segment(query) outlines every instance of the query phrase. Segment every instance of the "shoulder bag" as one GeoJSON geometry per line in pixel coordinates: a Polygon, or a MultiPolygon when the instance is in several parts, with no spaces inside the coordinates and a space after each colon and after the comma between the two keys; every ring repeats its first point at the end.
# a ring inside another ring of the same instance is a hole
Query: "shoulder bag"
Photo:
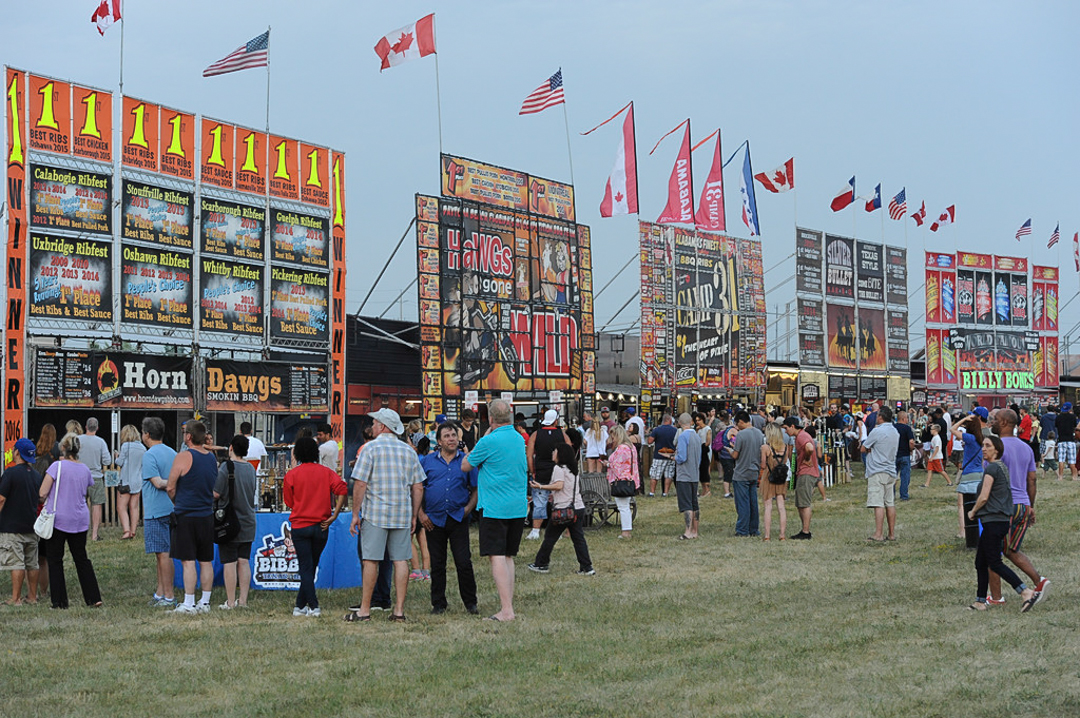
{"type": "Polygon", "coordinates": [[[59,492],[60,478],[62,467],[62,459],[58,464],[58,468],[54,490],[54,499],[52,512],[48,511],[47,505],[43,507],[36,520],[34,526],[34,531],[40,538],[48,540],[52,536],[54,529],[55,516],[59,492]]]}
{"type": "MultiPolygon", "coordinates": [[[[610,489],[610,493],[612,497],[617,497],[622,498],[635,496],[636,492],[636,486],[633,479],[617,479],[611,482],[610,489]]],[[[636,457],[631,457],[631,465],[635,474],[637,469],[636,464],[636,457]]]]}
{"type": "Polygon", "coordinates": [[[214,540],[216,544],[225,544],[231,542],[239,534],[240,528],[234,505],[235,487],[234,462],[228,459],[226,463],[228,470],[228,500],[222,504],[220,499],[215,499],[214,510],[214,526],[215,536],[214,540]]]}
{"type": "Polygon", "coordinates": [[[575,485],[573,494],[569,506],[564,508],[557,508],[553,509],[550,519],[553,524],[560,526],[568,525],[574,523],[576,519],[576,512],[575,505],[579,487],[579,476],[575,476],[574,481],[575,485]]]}

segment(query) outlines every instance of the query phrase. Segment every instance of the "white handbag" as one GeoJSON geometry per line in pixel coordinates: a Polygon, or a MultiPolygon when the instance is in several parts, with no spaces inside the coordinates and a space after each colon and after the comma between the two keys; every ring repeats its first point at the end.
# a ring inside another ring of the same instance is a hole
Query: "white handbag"
{"type": "Polygon", "coordinates": [[[47,505],[43,507],[36,520],[34,526],[34,532],[41,538],[47,540],[51,538],[54,529],[55,515],[59,492],[60,475],[62,468],[62,460],[58,462],[58,465],[52,513],[48,511],[47,505]]]}

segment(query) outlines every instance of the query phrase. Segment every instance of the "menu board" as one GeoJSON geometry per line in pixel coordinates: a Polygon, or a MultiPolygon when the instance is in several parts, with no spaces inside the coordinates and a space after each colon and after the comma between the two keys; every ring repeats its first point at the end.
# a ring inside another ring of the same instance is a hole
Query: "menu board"
{"type": "Polygon", "coordinates": [[[172,190],[123,179],[122,238],[191,250],[193,244],[193,214],[192,207],[194,197],[192,193],[172,190]]]}
{"type": "Polygon", "coordinates": [[[853,375],[840,375],[830,374],[828,377],[828,395],[831,400],[839,399],[850,400],[855,398],[858,393],[858,386],[857,377],[853,375]]]}
{"type": "Polygon", "coordinates": [[[329,274],[325,273],[271,267],[271,310],[270,331],[271,339],[298,339],[328,343],[329,335],[329,274]]]}
{"type": "Polygon", "coordinates": [[[311,411],[325,411],[328,406],[328,389],[327,372],[325,367],[316,367],[292,365],[290,369],[290,405],[294,410],[311,411]]]}
{"type": "Polygon", "coordinates": [[[264,331],[263,325],[264,267],[206,258],[202,258],[201,263],[200,330],[262,337],[264,331]]]}
{"type": "Polygon", "coordinates": [[[112,175],[49,167],[40,165],[31,165],[30,200],[30,222],[32,226],[76,232],[87,232],[112,234],[112,175]]]}
{"type": "MultiPolygon", "coordinates": [[[[885,401],[887,393],[887,380],[883,377],[871,377],[863,376],[859,378],[859,388],[858,397],[861,402],[885,401]]],[[[874,427],[868,427],[869,430],[874,427]]]]}
{"type": "Polygon", "coordinates": [[[202,196],[200,203],[200,246],[203,253],[218,254],[237,259],[263,261],[266,215],[266,209],[202,196]]]}
{"type": "Polygon", "coordinates": [[[36,355],[34,378],[34,401],[36,407],[60,407],[93,406],[93,367],[90,353],[83,351],[51,351],[39,350],[36,355]]]}
{"type": "Polygon", "coordinates": [[[271,231],[271,261],[276,262],[285,262],[307,266],[325,268],[329,266],[329,233],[328,219],[295,213],[279,209],[273,209],[271,231]]]}

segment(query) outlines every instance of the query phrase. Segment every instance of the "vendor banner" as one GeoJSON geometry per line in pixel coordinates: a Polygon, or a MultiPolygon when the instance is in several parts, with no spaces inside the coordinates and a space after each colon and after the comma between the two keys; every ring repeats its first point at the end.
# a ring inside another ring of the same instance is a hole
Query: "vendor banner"
{"type": "Polygon", "coordinates": [[[450,155],[442,155],[442,196],[464,199],[490,206],[513,210],[526,211],[532,214],[572,222],[576,220],[574,206],[574,190],[572,185],[532,176],[525,173],[450,155]]]}
{"type": "Polygon", "coordinates": [[[956,280],[955,257],[951,254],[928,252],[925,255],[925,296],[926,322],[931,324],[954,323],[956,319],[956,280]]]}
{"type": "Polygon", "coordinates": [[[890,374],[906,376],[910,374],[909,342],[908,333],[908,310],[888,309],[886,311],[888,353],[887,358],[887,370],[890,374]]]}
{"type": "Polygon", "coordinates": [[[999,326],[1012,326],[1012,305],[1011,274],[1004,272],[994,272],[993,278],[994,284],[994,293],[993,297],[994,305],[994,323],[999,326]]]}
{"type": "Polygon", "coordinates": [[[122,183],[122,238],[190,250],[193,246],[194,202],[194,193],[172,190],[126,179],[122,183]]]}
{"type": "Polygon", "coordinates": [[[67,154],[71,152],[71,85],[65,82],[30,74],[28,78],[30,119],[29,146],[33,149],[59,154],[67,154]]]}
{"type": "Polygon", "coordinates": [[[974,270],[966,269],[960,269],[956,272],[957,277],[956,298],[957,323],[963,325],[971,325],[975,323],[975,275],[974,270]]]}
{"type": "Polygon", "coordinates": [[[200,330],[261,337],[264,333],[264,313],[263,309],[264,283],[264,267],[214,259],[209,257],[203,257],[200,262],[200,330]]]}
{"type": "Polygon", "coordinates": [[[299,173],[300,169],[298,141],[292,139],[271,135],[269,139],[270,156],[269,179],[269,192],[272,197],[296,201],[300,199],[299,185],[300,181],[299,173]]]}
{"type": "Polygon", "coordinates": [[[229,189],[233,189],[235,185],[234,144],[235,126],[204,117],[201,120],[201,151],[200,176],[203,184],[229,189]]]}
{"type": "Polygon", "coordinates": [[[284,210],[271,208],[271,261],[275,263],[284,262],[318,268],[329,268],[329,222],[327,218],[300,214],[284,210]]]}
{"type": "Polygon", "coordinates": [[[151,172],[159,172],[159,106],[133,97],[123,96],[122,102],[121,162],[124,166],[151,172]]]}
{"type": "Polygon", "coordinates": [[[1026,274],[1012,273],[1010,277],[1012,322],[1012,326],[1025,328],[1030,326],[1030,316],[1028,308],[1028,278],[1026,274]]]}
{"type": "Polygon", "coordinates": [[[78,85],[73,85],[73,93],[74,131],[72,149],[75,156],[110,164],[113,162],[112,144],[113,140],[113,96],[111,92],[78,85]]]}
{"type": "Polygon", "coordinates": [[[196,158],[195,149],[195,115],[170,108],[160,107],[160,173],[184,180],[193,181],[195,177],[196,158]]]}
{"type": "Polygon", "coordinates": [[[907,250],[899,247],[885,246],[885,266],[886,300],[888,304],[906,307],[908,302],[908,283],[907,250]]]}
{"type": "Polygon", "coordinates": [[[227,360],[206,360],[207,411],[221,411],[287,413],[323,412],[327,410],[328,380],[326,367],[317,367],[271,362],[242,362],[227,360]]]}
{"type": "Polygon", "coordinates": [[[31,247],[29,264],[30,296],[29,316],[54,319],[87,320],[93,322],[111,323],[113,314],[111,242],[85,239],[72,239],[40,233],[30,233],[31,247]]]}
{"type": "Polygon", "coordinates": [[[240,191],[263,196],[267,195],[267,137],[266,133],[238,126],[235,129],[235,188],[240,191]]]}
{"type": "Polygon", "coordinates": [[[925,372],[927,384],[932,387],[944,384],[942,373],[942,361],[943,331],[947,334],[948,330],[927,328],[925,338],[925,372]]]}
{"type": "Polygon", "coordinates": [[[193,291],[192,268],[193,258],[192,254],[129,246],[123,246],[121,268],[122,284],[121,321],[127,323],[156,325],[166,328],[179,328],[188,329],[193,326],[193,291]]]}
{"type": "Polygon", "coordinates": [[[809,334],[799,333],[799,358],[800,366],[805,367],[821,368],[826,366],[826,356],[824,340],[824,335],[820,334],[809,334]]]}
{"type": "Polygon", "coordinates": [[[1057,267],[1033,266],[1032,277],[1032,328],[1037,331],[1058,332],[1058,325],[1059,295],[1058,290],[1058,271],[1057,267]]]}
{"type": "Polygon", "coordinates": [[[112,175],[40,165],[30,165],[30,225],[36,227],[82,233],[112,234],[112,175]]]}
{"type": "Polygon", "coordinates": [[[278,267],[271,267],[271,298],[270,331],[271,343],[283,340],[305,340],[313,342],[329,342],[329,273],[307,271],[278,267]]]}
{"type": "Polygon", "coordinates": [[[859,356],[858,329],[856,322],[855,306],[827,303],[826,308],[827,320],[828,364],[829,368],[846,369],[857,369],[859,356]]]}
{"type": "Polygon", "coordinates": [[[825,234],[825,265],[826,269],[825,294],[828,297],[851,299],[855,297],[855,239],[825,234]]]}
{"type": "Polygon", "coordinates": [[[1059,357],[1058,351],[1059,343],[1058,336],[1041,336],[1039,350],[1034,356],[1033,369],[1036,386],[1042,388],[1057,388],[1060,382],[1059,357]]]}
{"type": "Polygon", "coordinates": [[[1031,356],[1040,349],[1039,335],[1033,332],[1029,336],[1027,332],[1017,331],[1006,331],[998,330],[995,337],[996,343],[996,359],[995,368],[999,371],[1031,371],[1031,356]]]}
{"type": "Polygon", "coordinates": [[[820,334],[824,332],[825,324],[824,305],[822,301],[799,298],[797,301],[798,323],[798,330],[805,333],[820,334]]]}
{"type": "Polygon", "coordinates": [[[856,298],[858,303],[867,302],[877,304],[883,304],[885,300],[885,279],[883,259],[883,245],[857,241],[857,275],[856,298]]]}
{"type": "Polygon", "coordinates": [[[265,208],[246,205],[208,197],[204,194],[200,201],[200,249],[203,254],[215,254],[236,259],[263,262],[265,256],[264,241],[267,212],[265,208]]]}
{"type": "Polygon", "coordinates": [[[887,365],[886,325],[884,309],[871,309],[860,306],[858,312],[859,356],[859,369],[863,371],[884,371],[887,365]]]}
{"type": "Polygon", "coordinates": [[[111,407],[125,409],[194,409],[191,378],[193,363],[191,357],[118,353],[93,353],[91,363],[94,374],[93,403],[94,407],[111,407]]]}
{"type": "Polygon", "coordinates": [[[822,261],[823,257],[823,233],[796,227],[796,291],[803,293],[819,296],[823,293],[822,261]]]}

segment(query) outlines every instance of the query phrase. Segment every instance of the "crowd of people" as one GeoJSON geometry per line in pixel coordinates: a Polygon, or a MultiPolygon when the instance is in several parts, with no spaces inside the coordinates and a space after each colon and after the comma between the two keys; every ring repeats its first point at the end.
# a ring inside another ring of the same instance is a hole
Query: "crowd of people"
{"type": "MultiPolygon", "coordinates": [[[[683,525],[678,541],[700,538],[701,500],[711,497],[714,472],[735,509],[734,536],[772,539],[775,515],[779,540],[811,540],[814,494],[826,501],[826,468],[843,481],[852,478],[851,463],[861,462],[874,522],[871,543],[896,541],[896,502],[909,500],[912,466],[927,468],[926,489],[939,474],[957,493],[959,537],[977,520],[981,522],[976,559],[976,611],[1002,604],[1001,578],[1017,592],[1025,613],[1045,597],[1050,583],[1021,550],[1024,535],[1034,523],[1038,468],[1063,480],[1066,469],[1077,480],[1077,418],[1068,402],[1036,416],[1018,405],[991,410],[978,406],[964,416],[936,408],[910,412],[876,404],[855,412],[837,403],[817,418],[801,407],[784,415],[763,406],[664,414],[651,431],[631,407],[617,419],[608,407],[565,428],[556,409],[546,410],[531,433],[505,400],[490,403],[486,430],[470,409],[457,422],[440,419],[428,434],[418,421],[405,426],[395,411],[375,410],[346,482],[338,470],[338,447],[326,424],[297,437],[283,487],[299,578],[293,616],[321,616],[314,579],[333,524],[351,496],[352,523],[363,580],[361,600],[344,615],[347,622],[368,622],[373,611],[389,611],[388,620],[403,623],[410,580],[430,583],[431,614],[447,613],[447,557],[453,556],[460,600],[466,613],[480,614],[470,543],[470,524],[478,523],[480,556],[487,557],[500,604],[487,621],[514,621],[515,560],[524,539],[541,541],[528,570],[547,575],[560,537],[572,540],[579,576],[596,574],[585,535],[586,506],[580,485],[584,473],[605,475],[620,518],[620,540],[633,536],[633,502],[674,494],[683,525]],[[787,492],[794,492],[799,531],[787,535],[787,492]],[[1003,563],[1007,558],[1030,583],[1003,563]]],[[[267,453],[246,423],[229,443],[222,462],[202,421],[186,421],[179,452],[166,445],[163,420],[148,416],[139,427],[123,426],[118,449],[111,455],[94,419],[68,422],[62,439],[46,424],[37,443],[25,438],[16,443],[13,461],[0,479],[0,569],[12,572],[11,604],[34,603],[47,593],[54,608],[69,607],[63,560],[70,553],[87,607],[104,603],[86,542],[99,540],[106,466],[119,470],[117,510],[124,542],[136,538],[141,513],[145,553],[154,555],[155,585],[150,604],[185,615],[210,612],[215,548],[224,570],[225,611],[247,607],[251,581],[250,554],[255,537],[257,485],[252,453],[267,453]],[[53,517],[49,537],[36,536],[39,513],[53,517]],[[182,566],[183,599],[174,596],[174,559],[182,566]]]]}

